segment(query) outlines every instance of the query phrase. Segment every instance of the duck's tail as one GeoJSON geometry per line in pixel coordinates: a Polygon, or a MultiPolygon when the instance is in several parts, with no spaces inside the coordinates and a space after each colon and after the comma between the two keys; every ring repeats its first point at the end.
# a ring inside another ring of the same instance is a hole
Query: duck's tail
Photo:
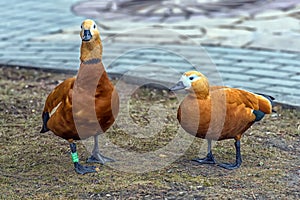
{"type": "Polygon", "coordinates": [[[47,121],[48,121],[50,117],[49,118],[49,113],[47,112],[43,112],[42,118],[43,122],[42,128],[40,132],[40,133],[44,133],[50,130],[48,128],[47,125],[47,121]]]}
{"type": "Polygon", "coordinates": [[[273,110],[274,104],[274,102],[275,98],[269,95],[264,94],[260,93],[256,93],[259,101],[259,110],[266,114],[271,114],[272,112],[276,112],[273,110]]]}

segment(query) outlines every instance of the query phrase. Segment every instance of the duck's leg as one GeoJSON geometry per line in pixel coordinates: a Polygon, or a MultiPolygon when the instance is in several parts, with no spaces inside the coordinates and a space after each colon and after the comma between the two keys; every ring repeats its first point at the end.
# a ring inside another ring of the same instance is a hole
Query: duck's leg
{"type": "Polygon", "coordinates": [[[208,153],[206,157],[201,159],[200,158],[196,158],[191,161],[194,161],[201,164],[214,164],[216,163],[213,155],[211,151],[211,140],[208,139],[207,141],[208,143],[208,153]]]}
{"type": "Polygon", "coordinates": [[[235,144],[236,154],[236,162],[234,164],[226,163],[221,163],[217,165],[226,169],[232,170],[233,169],[239,168],[242,162],[241,154],[240,149],[240,140],[236,140],[234,144],[235,144]]]}
{"type": "Polygon", "coordinates": [[[94,146],[91,157],[87,159],[87,162],[92,163],[96,163],[105,164],[107,162],[114,162],[114,160],[110,158],[106,157],[101,154],[100,153],[99,149],[98,138],[99,136],[97,135],[95,136],[94,137],[94,146]]]}
{"type": "Polygon", "coordinates": [[[79,174],[83,174],[96,172],[96,167],[94,166],[82,166],[79,162],[78,154],[76,148],[76,144],[72,141],[74,140],[69,140],[70,144],[71,153],[73,164],[74,162],[75,171],[79,174]]]}

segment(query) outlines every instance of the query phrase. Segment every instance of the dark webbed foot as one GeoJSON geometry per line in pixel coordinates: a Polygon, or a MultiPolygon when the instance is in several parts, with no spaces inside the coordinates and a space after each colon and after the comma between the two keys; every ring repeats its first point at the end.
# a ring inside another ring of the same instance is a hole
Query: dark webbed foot
{"type": "Polygon", "coordinates": [[[200,158],[196,158],[191,161],[194,161],[200,164],[215,164],[216,162],[213,155],[211,151],[211,140],[207,140],[208,144],[208,153],[206,157],[201,159],[200,158]]]}
{"type": "Polygon", "coordinates": [[[226,169],[231,170],[236,169],[240,167],[240,164],[236,163],[235,164],[227,163],[219,163],[218,166],[219,166],[226,169]]]}
{"type": "Polygon", "coordinates": [[[227,163],[219,163],[218,166],[219,166],[226,169],[231,170],[239,168],[241,164],[237,163],[233,164],[227,163]]]}
{"type": "MultiPolygon", "coordinates": [[[[217,163],[217,165],[223,168],[230,170],[236,169],[240,167],[242,162],[241,154],[240,149],[240,140],[237,139],[234,144],[235,144],[236,154],[236,161],[234,164],[224,163],[217,163]]],[[[191,161],[194,161],[200,164],[216,164],[216,162],[211,151],[211,140],[208,140],[208,153],[206,157],[201,159],[199,158],[194,159],[191,161]]]]}
{"type": "Polygon", "coordinates": [[[216,162],[214,158],[212,153],[210,153],[212,152],[208,153],[206,157],[201,159],[200,158],[196,158],[192,160],[192,161],[196,162],[200,164],[215,164],[216,162]]]}
{"type": "Polygon", "coordinates": [[[235,143],[236,153],[236,162],[234,164],[226,163],[221,163],[217,165],[219,166],[226,169],[231,170],[239,168],[241,165],[242,161],[240,149],[240,142],[238,139],[235,143]]]}
{"type": "Polygon", "coordinates": [[[114,162],[114,160],[110,158],[104,156],[99,153],[95,153],[89,158],[88,158],[86,162],[89,163],[97,163],[104,164],[108,162],[114,162]]]}
{"type": "Polygon", "coordinates": [[[72,142],[74,141],[71,139],[69,140],[70,144],[71,154],[72,160],[74,164],[75,171],[79,174],[93,173],[97,172],[97,168],[94,166],[84,166],[79,163],[79,161],[78,154],[76,148],[76,144],[72,142]]]}
{"type": "Polygon", "coordinates": [[[74,163],[75,171],[79,174],[93,173],[97,172],[97,168],[94,166],[84,166],[80,164],[77,162],[78,163],[74,163]]]}
{"type": "Polygon", "coordinates": [[[91,163],[97,163],[104,164],[108,162],[114,162],[114,160],[110,158],[106,157],[101,154],[100,153],[99,149],[98,138],[99,136],[97,135],[95,136],[94,137],[94,148],[92,152],[92,154],[90,158],[88,158],[86,162],[91,163]]]}

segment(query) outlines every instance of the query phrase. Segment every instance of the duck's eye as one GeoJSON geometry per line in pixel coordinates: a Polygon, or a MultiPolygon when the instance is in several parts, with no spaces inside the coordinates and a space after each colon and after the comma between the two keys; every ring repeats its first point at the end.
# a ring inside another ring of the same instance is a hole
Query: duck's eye
{"type": "Polygon", "coordinates": [[[190,79],[191,81],[195,78],[193,77],[189,77],[189,81],[190,79]]]}
{"type": "Polygon", "coordinates": [[[94,24],[93,28],[96,29],[96,25],[94,24]]]}

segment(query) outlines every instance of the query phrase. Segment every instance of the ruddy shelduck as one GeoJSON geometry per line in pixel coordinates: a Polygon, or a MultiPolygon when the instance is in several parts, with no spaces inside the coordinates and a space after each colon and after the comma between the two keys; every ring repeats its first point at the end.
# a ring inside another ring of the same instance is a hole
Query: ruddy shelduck
{"type": "Polygon", "coordinates": [[[67,140],[70,144],[72,160],[77,173],[82,174],[95,172],[99,169],[94,166],[84,166],[80,164],[74,140],[84,139],[93,136],[94,138],[94,146],[91,157],[86,162],[94,162],[103,164],[114,160],[101,155],[99,151],[98,140],[99,134],[103,133],[114,123],[119,107],[119,100],[118,95],[113,85],[110,81],[108,76],[102,63],[102,43],[100,38],[100,34],[94,21],[87,19],[81,25],[80,36],[82,40],[80,51],[80,58],[81,62],[79,70],[76,77],[67,79],[57,86],[49,95],[46,100],[42,116],[43,122],[41,134],[50,130],[56,135],[67,140]]]}
{"type": "Polygon", "coordinates": [[[241,166],[242,161],[240,149],[240,140],[244,132],[254,123],[261,120],[265,115],[272,113],[273,102],[274,98],[270,96],[262,94],[257,94],[247,91],[241,89],[231,88],[223,86],[214,86],[210,87],[208,79],[202,73],[195,71],[190,71],[183,74],[179,82],[169,90],[174,91],[184,89],[188,92],[188,94],[181,103],[178,109],[177,118],[183,129],[189,133],[194,135],[199,138],[207,139],[208,143],[208,153],[206,157],[201,159],[197,158],[193,160],[201,164],[217,164],[211,150],[211,140],[215,141],[229,139],[235,139],[236,159],[235,163],[231,164],[225,163],[219,163],[218,166],[228,169],[235,169],[241,166]]]}

